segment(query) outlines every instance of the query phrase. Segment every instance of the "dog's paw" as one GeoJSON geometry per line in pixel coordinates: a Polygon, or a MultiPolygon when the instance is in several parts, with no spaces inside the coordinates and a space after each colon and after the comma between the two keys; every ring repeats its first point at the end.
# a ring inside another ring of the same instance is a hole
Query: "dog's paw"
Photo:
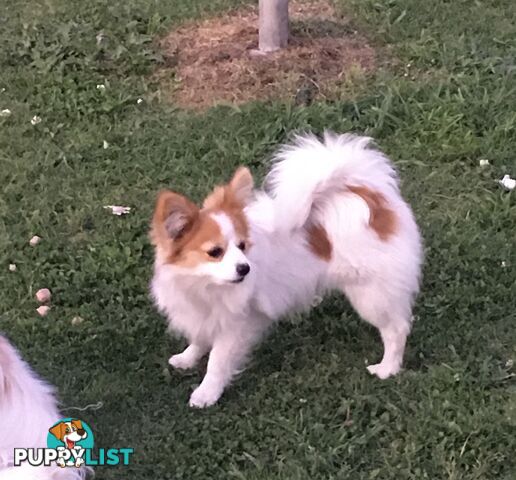
{"type": "Polygon", "coordinates": [[[382,363],[371,365],[366,368],[372,374],[376,376],[381,379],[385,379],[398,373],[400,369],[400,365],[384,363],[382,363]]]}
{"type": "Polygon", "coordinates": [[[78,458],[75,463],[75,467],[78,468],[80,468],[85,463],[84,459],[80,458],[78,458]]]}
{"type": "Polygon", "coordinates": [[[195,408],[205,408],[213,405],[217,402],[220,397],[222,393],[219,388],[208,387],[201,385],[193,391],[190,397],[189,406],[195,408]]]}
{"type": "Polygon", "coordinates": [[[56,463],[59,467],[64,468],[66,466],[65,461],[63,458],[58,458],[60,459],[56,460],[56,463]]]}
{"type": "Polygon", "coordinates": [[[168,363],[173,367],[177,369],[189,369],[194,367],[197,363],[196,359],[191,357],[192,356],[187,355],[186,356],[184,352],[179,354],[174,355],[169,358],[168,363]]]}

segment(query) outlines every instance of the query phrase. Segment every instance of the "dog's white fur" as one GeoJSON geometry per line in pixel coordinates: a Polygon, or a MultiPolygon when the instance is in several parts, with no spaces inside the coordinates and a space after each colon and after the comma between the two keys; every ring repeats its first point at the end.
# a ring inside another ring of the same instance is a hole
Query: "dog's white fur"
{"type": "Polygon", "coordinates": [[[17,467],[13,467],[13,448],[46,448],[49,429],[61,418],[57,406],[54,388],[39,379],[6,338],[0,335],[0,480],[78,480],[84,478],[85,471],[72,468],[63,469],[57,466],[47,467],[32,467],[27,464],[17,467]]]}
{"type": "Polygon", "coordinates": [[[400,370],[407,336],[410,330],[413,301],[418,292],[422,259],[421,238],[411,210],[401,196],[396,174],[391,163],[385,155],[370,146],[371,138],[326,133],[322,142],[312,135],[301,136],[278,152],[267,180],[268,192],[257,192],[245,210],[251,231],[251,247],[245,254],[236,248],[238,241],[229,218],[222,213],[213,215],[229,243],[228,252],[220,262],[191,269],[168,264],[156,257],[152,291],[158,306],[167,316],[171,328],[186,337],[190,344],[185,351],[170,358],[169,363],[176,368],[191,368],[206,352],[210,354],[205,378],[190,398],[190,406],[203,407],[215,404],[234,375],[241,370],[248,354],[274,320],[292,311],[309,308],[316,296],[333,289],[342,291],[362,318],[378,328],[384,344],[384,354],[381,363],[367,367],[369,372],[383,379],[395,374],[400,370]],[[363,186],[380,193],[396,216],[396,231],[389,239],[381,239],[369,224],[371,212],[366,201],[345,187],[363,186]],[[310,224],[323,226],[333,247],[331,260],[327,262],[314,254],[307,243],[305,227],[310,224]],[[252,269],[243,282],[235,284],[235,265],[247,262],[252,269]]]}

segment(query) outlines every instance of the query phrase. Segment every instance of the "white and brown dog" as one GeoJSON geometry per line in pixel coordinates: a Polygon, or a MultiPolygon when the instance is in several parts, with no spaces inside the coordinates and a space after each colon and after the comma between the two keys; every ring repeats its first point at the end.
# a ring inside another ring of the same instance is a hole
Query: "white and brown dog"
{"type": "Polygon", "coordinates": [[[327,133],[322,141],[311,135],[298,137],[295,142],[280,149],[268,178],[268,190],[254,192],[252,175],[247,168],[240,168],[227,185],[217,187],[199,207],[182,195],[168,191],[159,194],[152,223],[151,237],[155,248],[155,265],[152,292],[158,306],[167,316],[171,328],[187,338],[189,345],[185,351],[170,358],[169,363],[176,368],[190,368],[208,352],[209,357],[206,376],[190,398],[190,406],[204,407],[214,404],[236,373],[240,371],[248,354],[270,324],[289,312],[309,308],[315,297],[331,290],[343,292],[360,316],[379,329],[384,345],[383,360],[368,367],[369,372],[383,379],[397,373],[401,368],[406,339],[411,327],[412,304],[419,289],[422,254],[420,234],[411,210],[400,194],[396,173],[388,158],[370,145],[370,138],[327,133]]]}

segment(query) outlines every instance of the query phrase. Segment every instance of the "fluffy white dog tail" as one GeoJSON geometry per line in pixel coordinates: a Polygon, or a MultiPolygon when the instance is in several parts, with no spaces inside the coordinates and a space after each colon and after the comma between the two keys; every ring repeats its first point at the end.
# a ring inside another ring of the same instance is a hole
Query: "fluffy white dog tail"
{"type": "Polygon", "coordinates": [[[347,187],[360,185],[383,190],[391,188],[398,192],[397,175],[388,158],[379,151],[371,147],[372,139],[368,137],[361,137],[350,134],[339,135],[332,132],[324,132],[323,142],[311,134],[296,136],[292,143],[281,148],[273,157],[274,165],[266,180],[267,189],[274,201],[277,229],[285,231],[303,227],[307,222],[313,210],[323,205],[326,199],[336,193],[345,191],[347,187]]]}

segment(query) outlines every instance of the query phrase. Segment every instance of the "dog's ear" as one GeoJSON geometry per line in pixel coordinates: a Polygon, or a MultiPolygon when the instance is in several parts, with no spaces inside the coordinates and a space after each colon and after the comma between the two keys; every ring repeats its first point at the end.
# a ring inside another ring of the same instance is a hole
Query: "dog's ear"
{"type": "Polygon", "coordinates": [[[71,421],[72,425],[73,425],[78,429],[83,429],[82,422],[83,421],[74,419],[72,420],[71,421]]]}
{"type": "Polygon", "coordinates": [[[252,197],[254,184],[252,176],[248,168],[244,167],[239,167],[234,174],[230,182],[226,185],[217,186],[204,201],[203,208],[212,210],[237,208],[240,209],[248,203],[252,197]]]}
{"type": "Polygon", "coordinates": [[[49,430],[50,433],[55,436],[58,440],[63,441],[66,426],[64,422],[60,422],[60,423],[54,426],[50,429],[49,430]]]}
{"type": "Polygon", "coordinates": [[[195,204],[183,196],[171,191],[161,191],[158,196],[152,222],[153,230],[153,235],[165,236],[174,240],[179,239],[192,228],[198,218],[199,210],[195,204]]]}
{"type": "Polygon", "coordinates": [[[254,185],[254,181],[252,175],[250,171],[247,167],[239,167],[234,174],[233,177],[228,185],[237,201],[242,204],[247,204],[252,197],[254,185]]]}

